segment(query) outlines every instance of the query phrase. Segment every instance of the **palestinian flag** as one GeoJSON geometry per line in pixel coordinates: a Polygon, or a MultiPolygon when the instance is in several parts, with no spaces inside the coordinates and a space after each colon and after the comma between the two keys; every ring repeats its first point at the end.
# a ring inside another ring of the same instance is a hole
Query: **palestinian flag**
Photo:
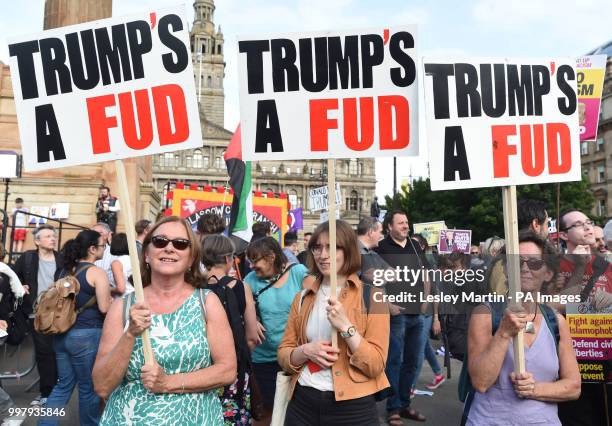
{"type": "Polygon", "coordinates": [[[238,237],[247,242],[249,242],[252,236],[253,206],[252,181],[251,170],[251,162],[245,162],[242,160],[241,137],[240,124],[232,137],[224,156],[229,176],[229,183],[234,192],[230,216],[230,221],[228,231],[228,235],[233,235],[238,237]]]}

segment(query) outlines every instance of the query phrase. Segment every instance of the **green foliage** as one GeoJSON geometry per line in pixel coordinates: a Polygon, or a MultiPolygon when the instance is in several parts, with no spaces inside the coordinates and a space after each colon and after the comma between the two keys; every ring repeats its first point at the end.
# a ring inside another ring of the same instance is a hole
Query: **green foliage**
{"type": "MultiPolygon", "coordinates": [[[[504,236],[502,209],[501,188],[483,188],[447,191],[431,191],[429,179],[414,181],[411,186],[403,185],[395,200],[395,206],[408,213],[410,223],[415,223],[445,220],[448,228],[465,229],[471,229],[473,233],[472,240],[476,242],[483,241],[492,235],[504,236]]],[[[576,208],[589,214],[594,204],[594,197],[589,189],[588,181],[584,180],[577,182],[560,183],[560,207],[561,211],[571,208],[576,208]]],[[[517,188],[517,198],[529,198],[538,199],[546,202],[549,215],[554,218],[557,216],[556,203],[556,183],[519,186],[517,188]]],[[[389,196],[385,196],[388,211],[394,207],[394,200],[389,196]]]]}

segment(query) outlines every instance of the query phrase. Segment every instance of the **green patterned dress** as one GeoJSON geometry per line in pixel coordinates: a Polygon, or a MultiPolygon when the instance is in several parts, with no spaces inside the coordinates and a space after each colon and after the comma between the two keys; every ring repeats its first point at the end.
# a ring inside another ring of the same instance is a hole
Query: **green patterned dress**
{"type": "MultiPolygon", "coordinates": [[[[125,378],[109,397],[100,424],[105,425],[126,425],[130,426],[149,425],[174,425],[178,426],[197,425],[223,425],[223,415],[217,389],[197,393],[179,394],[154,394],[147,391],[140,382],[140,372],[144,362],[141,336],[135,342],[125,378]]],[[[167,374],[188,373],[207,367],[212,365],[206,332],[206,327],[197,289],[175,312],[169,314],[153,315],[150,331],[152,346],[156,361],[167,374]]],[[[133,297],[128,299],[132,304],[133,297]]],[[[205,294],[210,290],[204,290],[205,294]]]]}

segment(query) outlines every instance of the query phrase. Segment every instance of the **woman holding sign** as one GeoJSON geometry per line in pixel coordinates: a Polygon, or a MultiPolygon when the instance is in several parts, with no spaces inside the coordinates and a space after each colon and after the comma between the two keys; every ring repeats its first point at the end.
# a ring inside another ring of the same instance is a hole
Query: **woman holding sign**
{"type": "Polygon", "coordinates": [[[223,415],[216,389],[234,382],[236,378],[236,358],[231,330],[222,305],[215,294],[197,288],[203,281],[200,275],[200,245],[188,224],[182,219],[172,216],[163,219],[156,223],[144,240],[141,268],[145,303],[134,303],[133,293],[114,301],[107,316],[93,374],[96,393],[108,400],[101,422],[104,425],[165,425],[169,424],[192,425],[223,425],[223,415]],[[145,329],[149,330],[155,360],[153,364],[145,364],[141,335],[145,329]]]}
{"type": "Polygon", "coordinates": [[[364,293],[364,287],[356,274],[361,268],[361,258],[356,236],[350,225],[342,221],[336,221],[337,248],[336,253],[336,271],[330,271],[329,223],[325,222],[317,227],[308,244],[308,263],[310,270],[317,278],[314,284],[294,299],[284,335],[278,350],[279,362],[285,372],[292,375],[290,399],[285,420],[287,425],[379,425],[374,394],[390,386],[384,372],[387,356],[389,333],[389,317],[386,303],[370,304],[372,295],[368,292],[364,293]],[[330,278],[333,273],[337,274],[337,294],[330,294],[330,278]],[[336,348],[331,345],[331,336],[337,330],[341,337],[336,348]]]}
{"type": "Polygon", "coordinates": [[[497,303],[475,308],[471,317],[468,334],[468,370],[473,388],[468,395],[464,412],[464,418],[468,425],[497,424],[501,418],[507,424],[515,425],[534,424],[560,425],[557,410],[557,402],[575,399],[580,395],[580,375],[567,324],[564,318],[549,307],[535,303],[543,283],[553,280],[557,266],[553,263],[556,256],[553,248],[533,233],[520,233],[519,242],[521,292],[534,298],[524,297],[520,306],[504,309],[504,305],[497,303]],[[525,373],[515,373],[512,339],[524,329],[525,359],[525,373]]]}

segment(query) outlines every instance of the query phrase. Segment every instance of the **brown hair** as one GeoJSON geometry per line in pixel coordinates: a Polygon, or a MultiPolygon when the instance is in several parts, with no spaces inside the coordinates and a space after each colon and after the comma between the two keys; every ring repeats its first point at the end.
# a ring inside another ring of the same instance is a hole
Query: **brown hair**
{"type": "MultiPolygon", "coordinates": [[[[336,220],[336,244],[338,248],[342,248],[344,253],[344,263],[338,274],[344,276],[348,276],[361,270],[361,257],[357,238],[355,232],[347,222],[340,220],[336,220]]],[[[329,235],[329,222],[327,221],[317,226],[309,241],[307,253],[307,263],[310,273],[320,277],[321,275],[316,265],[312,251],[315,245],[317,245],[320,237],[323,233],[329,235]]]]}
{"type": "Polygon", "coordinates": [[[281,273],[285,264],[287,263],[287,258],[283,252],[278,242],[272,237],[264,237],[255,240],[248,245],[246,251],[246,255],[251,261],[258,258],[274,256],[274,260],[273,265],[275,273],[281,273]]]}
{"type": "MultiPolygon", "coordinates": [[[[201,253],[200,243],[194,234],[191,228],[184,219],[174,216],[170,216],[162,219],[155,223],[143,241],[142,254],[146,253],[156,230],[161,226],[168,223],[180,223],[186,230],[190,244],[190,250],[192,259],[190,267],[185,271],[184,278],[186,282],[197,288],[203,286],[205,281],[200,271],[201,253]]],[[[145,287],[151,284],[151,272],[146,262],[146,256],[142,256],[141,263],[142,286],[145,287]]]]}

